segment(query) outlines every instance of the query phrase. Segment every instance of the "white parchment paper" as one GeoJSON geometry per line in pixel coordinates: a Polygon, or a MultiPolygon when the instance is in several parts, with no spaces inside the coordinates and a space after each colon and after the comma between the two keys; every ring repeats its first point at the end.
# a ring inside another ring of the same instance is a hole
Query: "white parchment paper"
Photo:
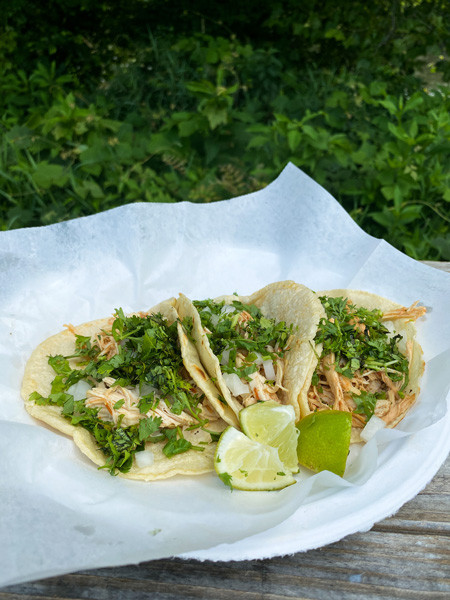
{"type": "Polygon", "coordinates": [[[265,189],[243,197],[212,205],[180,204],[133,204],[97,215],[46,227],[0,233],[0,394],[2,410],[0,424],[0,586],[86,568],[116,565],[178,555],[217,560],[235,560],[273,556],[317,547],[369,526],[391,513],[425,486],[444,460],[450,447],[450,421],[447,411],[450,369],[449,275],[417,263],[381,241],[366,235],[327,192],[291,164],[265,189]],[[248,294],[271,282],[291,278],[316,290],[336,288],[365,289],[407,305],[418,299],[429,308],[418,328],[427,366],[419,401],[395,431],[382,431],[360,452],[355,448],[344,480],[326,472],[313,476],[302,472],[296,485],[276,493],[230,492],[214,474],[151,483],[127,481],[100,471],[79,453],[70,440],[33,420],[24,410],[20,392],[23,369],[33,349],[47,337],[61,330],[64,323],[77,324],[109,315],[119,306],[127,312],[145,309],[181,291],[194,300],[229,293],[248,294]]]}

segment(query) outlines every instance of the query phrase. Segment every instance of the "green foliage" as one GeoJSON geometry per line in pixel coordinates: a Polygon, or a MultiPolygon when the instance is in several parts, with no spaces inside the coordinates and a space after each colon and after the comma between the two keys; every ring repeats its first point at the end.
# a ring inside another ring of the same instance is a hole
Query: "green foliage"
{"type": "Polygon", "coordinates": [[[290,160],[331,192],[367,232],[384,239],[415,258],[450,260],[450,129],[449,6],[438,0],[410,0],[345,3],[277,1],[241,4],[196,2],[188,10],[184,2],[159,0],[131,0],[127,2],[52,0],[52,12],[39,3],[17,1],[3,11],[4,30],[0,40],[0,229],[53,223],[135,201],[168,202],[211,202],[257,190],[273,180],[290,160]]]}

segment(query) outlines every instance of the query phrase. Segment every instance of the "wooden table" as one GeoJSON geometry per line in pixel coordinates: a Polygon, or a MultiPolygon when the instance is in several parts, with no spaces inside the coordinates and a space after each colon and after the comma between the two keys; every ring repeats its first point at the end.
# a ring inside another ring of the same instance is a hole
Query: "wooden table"
{"type": "MultiPolygon", "coordinates": [[[[0,589],[0,599],[17,600],[43,599],[142,600],[146,599],[173,600],[201,598],[246,600],[290,598],[364,600],[399,598],[428,600],[437,599],[450,599],[450,456],[432,481],[420,494],[401,508],[397,514],[378,523],[369,532],[351,535],[340,541],[320,549],[285,557],[232,563],[188,561],[177,559],[150,561],[139,565],[91,570],[0,589]]],[[[450,272],[450,263],[428,263],[427,264],[450,272]]]]}

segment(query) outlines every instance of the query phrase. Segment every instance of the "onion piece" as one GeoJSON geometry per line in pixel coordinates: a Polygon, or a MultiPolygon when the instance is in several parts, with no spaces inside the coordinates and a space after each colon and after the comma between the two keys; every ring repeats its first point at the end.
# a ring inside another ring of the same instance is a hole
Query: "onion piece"
{"type": "Polygon", "coordinates": [[[219,315],[217,314],[212,314],[210,320],[213,326],[217,326],[217,325],[219,321],[219,315]]]}
{"type": "Polygon", "coordinates": [[[92,389],[92,385],[84,380],[80,380],[68,389],[68,393],[74,396],[74,401],[78,401],[86,398],[86,392],[92,389]]]}
{"type": "Polygon", "coordinates": [[[224,365],[228,365],[229,362],[230,350],[231,349],[227,348],[222,352],[221,364],[224,365]]]}
{"type": "Polygon", "coordinates": [[[221,313],[231,313],[236,311],[237,310],[234,306],[228,305],[224,305],[221,309],[221,313]]]}
{"type": "Polygon", "coordinates": [[[374,415],[368,421],[360,434],[360,436],[364,441],[368,441],[375,435],[377,431],[386,427],[386,422],[374,415]]]}
{"type": "Polygon", "coordinates": [[[268,359],[263,361],[263,366],[266,379],[275,381],[276,380],[276,376],[272,359],[268,359]]]}
{"type": "Polygon", "coordinates": [[[236,373],[230,374],[223,374],[223,377],[227,386],[232,394],[235,396],[246,394],[251,392],[250,391],[248,384],[244,384],[240,379],[236,373]]]}
{"type": "Polygon", "coordinates": [[[255,364],[259,366],[263,364],[264,361],[263,360],[262,355],[258,352],[252,352],[256,355],[256,359],[255,359],[252,364],[255,364]]]}
{"type": "Polygon", "coordinates": [[[138,468],[143,468],[148,467],[153,465],[154,461],[154,454],[152,451],[148,450],[143,450],[145,451],[136,452],[135,454],[135,458],[136,464],[138,468]]]}

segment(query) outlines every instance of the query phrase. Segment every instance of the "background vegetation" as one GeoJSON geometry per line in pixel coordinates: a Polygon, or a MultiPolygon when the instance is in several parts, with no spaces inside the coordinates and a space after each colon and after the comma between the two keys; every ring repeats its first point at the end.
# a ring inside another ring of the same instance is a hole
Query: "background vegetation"
{"type": "Polygon", "coordinates": [[[133,202],[212,202],[256,190],[273,180],[290,160],[331,192],[367,232],[384,239],[415,258],[450,260],[450,3],[446,0],[318,1],[280,0],[228,2],[161,0],[0,0],[1,28],[0,53],[0,229],[47,224],[133,202]]]}

